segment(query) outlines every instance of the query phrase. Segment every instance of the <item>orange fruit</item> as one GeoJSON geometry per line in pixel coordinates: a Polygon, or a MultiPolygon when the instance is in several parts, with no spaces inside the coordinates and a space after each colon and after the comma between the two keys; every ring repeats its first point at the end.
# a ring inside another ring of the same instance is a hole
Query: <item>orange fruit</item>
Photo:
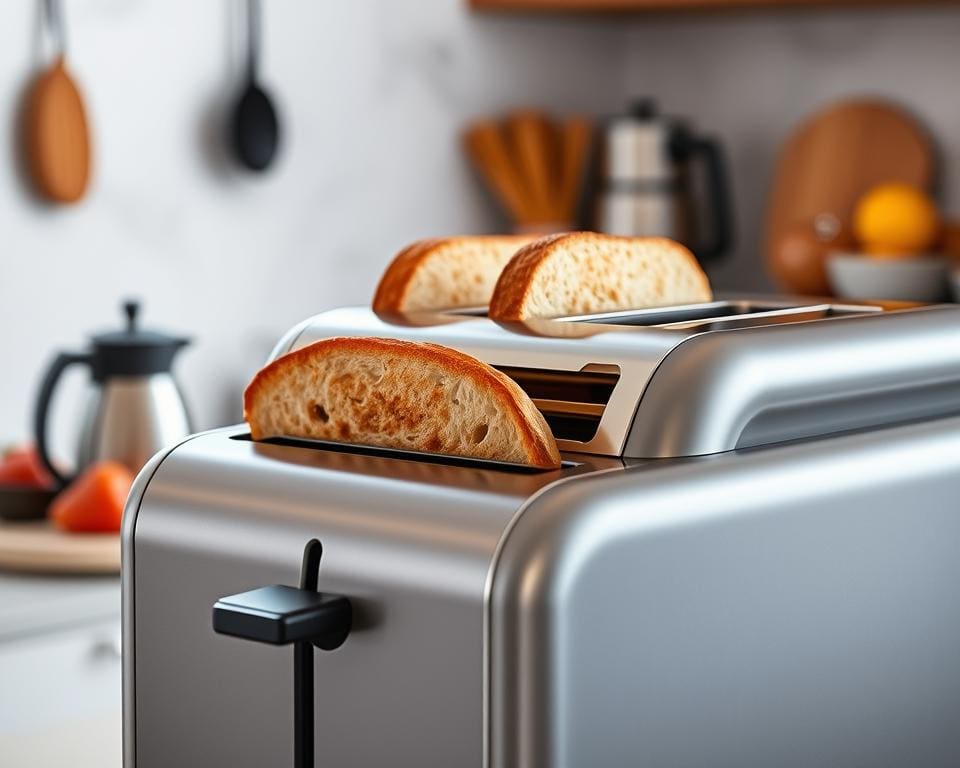
{"type": "Polygon", "coordinates": [[[854,212],[853,224],[854,232],[866,253],[877,256],[896,256],[920,254],[932,247],[939,236],[940,222],[935,204],[923,190],[904,183],[892,182],[876,186],[864,195],[858,203],[854,212]]]}

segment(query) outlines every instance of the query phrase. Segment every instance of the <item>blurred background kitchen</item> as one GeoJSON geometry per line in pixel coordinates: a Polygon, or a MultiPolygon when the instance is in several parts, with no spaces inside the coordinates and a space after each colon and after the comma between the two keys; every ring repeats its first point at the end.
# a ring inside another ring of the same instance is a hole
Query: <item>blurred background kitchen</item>
{"type": "MultiPolygon", "coordinates": [[[[57,37],[42,1],[18,0],[0,5],[0,103],[7,172],[0,174],[0,360],[0,445],[32,442],[32,412],[43,373],[56,351],[86,349],[90,332],[122,329],[121,300],[139,298],[141,325],[192,339],[173,364],[197,430],[240,420],[240,391],[284,329],[322,308],[369,301],[384,265],[403,244],[428,235],[509,231],[519,223],[602,226],[603,194],[643,194],[684,182],[706,230],[690,238],[707,241],[729,231],[729,244],[703,262],[717,290],[802,290],[810,252],[832,247],[855,254],[854,273],[863,263],[860,250],[893,250],[936,262],[894,274],[839,276],[849,296],[878,280],[947,293],[951,228],[937,222],[960,216],[960,100],[957,96],[960,3],[788,2],[784,0],[524,0],[439,0],[263,1],[259,79],[276,110],[280,139],[265,171],[243,168],[226,130],[244,81],[248,4],[239,0],[64,0],[60,4],[68,71],[83,99],[90,149],[89,175],[76,202],[51,202],[62,179],[40,179],[28,153],[29,112],[38,74],[50,67],[57,37]],[[565,130],[582,118],[594,127],[593,139],[578,157],[569,210],[545,210],[529,199],[511,207],[501,165],[463,139],[470,126],[529,132],[534,149],[510,165],[535,191],[538,171],[559,184],[559,171],[544,165],[565,130]],[[611,116],[628,120],[626,141],[653,125],[648,141],[676,153],[676,136],[662,115],[684,118],[690,168],[614,151],[611,116]],[[896,187],[861,215],[867,233],[900,221],[889,242],[857,241],[853,211],[874,184],[903,181],[920,196],[896,187]],[[693,146],[705,138],[715,142],[726,173],[713,187],[693,146]],[[536,135],[545,136],[541,113],[550,115],[552,150],[538,155],[536,135]],[[799,283],[778,270],[777,259],[801,262],[799,283]],[[712,221],[718,184],[730,220],[712,221]],[[868,157],[854,157],[876,135],[884,137],[868,157]],[[623,178],[611,179],[613,156],[623,159],[623,178]],[[772,225],[794,245],[768,242],[772,225]],[[650,161],[652,182],[637,168],[650,161]],[[621,13],[573,13],[605,8],[621,13]],[[808,121],[823,113],[828,125],[808,121]]],[[[25,576],[0,571],[0,766],[47,765],[119,765],[118,583],[116,577],[25,576]]],[[[88,375],[68,373],[50,416],[53,452],[66,466],[73,459],[88,375]]]]}

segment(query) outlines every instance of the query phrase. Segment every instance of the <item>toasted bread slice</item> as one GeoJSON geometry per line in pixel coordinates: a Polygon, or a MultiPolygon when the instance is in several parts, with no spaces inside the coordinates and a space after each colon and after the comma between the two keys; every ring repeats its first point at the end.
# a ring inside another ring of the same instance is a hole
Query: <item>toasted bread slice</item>
{"type": "Polygon", "coordinates": [[[543,468],[557,468],[561,461],[554,437],[539,411],[515,382],[494,368],[464,353],[439,345],[379,338],[333,338],[319,341],[276,359],[256,375],[244,393],[244,416],[255,440],[276,436],[298,437],[526,464],[543,468]]]}
{"type": "Polygon", "coordinates": [[[434,310],[487,305],[500,272],[518,249],[532,240],[529,236],[464,236],[428,239],[416,242],[401,251],[390,264],[381,279],[373,299],[373,309],[378,312],[389,313],[434,310]]]}
{"type": "Polygon", "coordinates": [[[619,237],[590,232],[576,232],[547,236],[520,249],[501,274],[490,302],[489,317],[501,320],[520,320],[710,301],[712,296],[708,280],[695,258],[684,246],[665,238],[619,237]]]}

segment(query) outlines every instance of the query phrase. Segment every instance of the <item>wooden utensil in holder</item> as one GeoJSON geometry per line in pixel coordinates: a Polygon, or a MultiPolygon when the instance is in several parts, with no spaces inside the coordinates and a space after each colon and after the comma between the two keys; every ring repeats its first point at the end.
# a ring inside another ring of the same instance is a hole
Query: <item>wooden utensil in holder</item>
{"type": "Polygon", "coordinates": [[[50,201],[63,204],[78,202],[83,197],[89,184],[90,170],[90,139],[85,107],[79,90],[66,68],[65,59],[65,33],[59,0],[46,0],[44,17],[56,49],[52,65],[38,77],[29,94],[25,126],[25,141],[30,171],[38,191],[50,201]]]}
{"type": "Polygon", "coordinates": [[[501,121],[488,119],[475,121],[468,126],[464,134],[464,147],[470,161],[513,224],[514,231],[526,233],[546,233],[569,230],[575,226],[577,209],[585,174],[592,134],[592,124],[587,118],[577,116],[557,122],[545,114],[534,110],[521,110],[509,114],[501,121]]]}

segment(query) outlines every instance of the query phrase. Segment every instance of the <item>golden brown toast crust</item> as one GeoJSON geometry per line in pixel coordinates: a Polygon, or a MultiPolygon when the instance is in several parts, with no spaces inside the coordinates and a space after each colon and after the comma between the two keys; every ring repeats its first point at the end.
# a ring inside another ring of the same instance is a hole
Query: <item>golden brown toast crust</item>
{"type": "Polygon", "coordinates": [[[418,267],[424,260],[429,250],[443,243],[443,238],[431,238],[417,241],[402,249],[388,266],[377,287],[373,301],[373,311],[386,313],[402,311],[404,297],[418,267]]]}
{"type": "MultiPolygon", "coordinates": [[[[380,355],[386,358],[407,358],[416,362],[431,363],[453,376],[469,379],[487,395],[495,408],[506,412],[516,432],[528,465],[545,468],[557,468],[560,464],[559,452],[552,434],[542,416],[519,386],[503,373],[470,356],[450,348],[434,344],[373,337],[337,337],[316,342],[278,358],[259,371],[244,392],[244,417],[251,429],[251,436],[256,440],[278,435],[266,434],[261,427],[260,407],[270,407],[270,390],[291,372],[304,369],[333,352],[380,355]]],[[[400,389],[389,402],[373,402],[370,407],[377,415],[388,419],[427,418],[430,414],[418,412],[411,414],[409,404],[404,408],[403,393],[400,389]]],[[[349,434],[330,437],[349,441],[349,434]]],[[[370,397],[383,399],[382,393],[374,391],[370,397]]],[[[431,453],[429,444],[418,448],[431,453]]],[[[293,434],[287,437],[309,436],[293,434]]],[[[388,424],[387,429],[397,426],[388,424]]]]}
{"type": "MultiPolygon", "coordinates": [[[[387,314],[408,311],[407,300],[412,284],[417,277],[418,271],[426,261],[439,251],[445,249],[454,257],[457,246],[505,245],[517,249],[531,241],[531,237],[519,235],[483,235],[481,236],[460,236],[424,239],[410,244],[399,252],[388,266],[377,287],[372,305],[375,312],[387,314]]],[[[453,308],[446,302],[440,300],[436,306],[427,309],[444,309],[453,308]]]]}
{"type": "MultiPolygon", "coordinates": [[[[535,287],[537,274],[549,257],[561,248],[573,246],[580,243],[600,245],[616,241],[629,244],[641,243],[660,247],[687,262],[689,266],[697,272],[702,283],[703,300],[708,300],[711,290],[708,278],[691,252],[680,244],[667,238],[659,237],[640,238],[615,236],[592,232],[566,232],[547,236],[526,245],[517,252],[501,273],[491,299],[488,314],[493,319],[508,321],[524,320],[530,317],[525,311],[526,304],[535,287]]],[[[624,306],[617,308],[624,309],[640,308],[624,306]]]]}
{"type": "Polygon", "coordinates": [[[513,320],[520,320],[520,310],[533,285],[533,280],[537,270],[551,251],[551,246],[566,239],[569,235],[582,233],[560,233],[543,237],[521,248],[505,268],[499,278],[489,305],[488,314],[492,319],[513,320]]]}

